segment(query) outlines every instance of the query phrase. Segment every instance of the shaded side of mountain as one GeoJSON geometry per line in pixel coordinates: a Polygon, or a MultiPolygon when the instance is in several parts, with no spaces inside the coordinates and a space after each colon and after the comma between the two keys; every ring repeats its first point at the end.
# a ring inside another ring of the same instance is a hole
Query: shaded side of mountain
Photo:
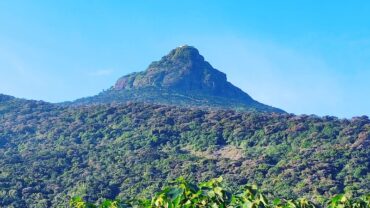
{"type": "Polygon", "coordinates": [[[229,109],[245,111],[251,111],[274,112],[283,113],[284,111],[273,107],[262,104],[256,101],[246,102],[236,98],[231,97],[229,98],[206,94],[196,91],[181,92],[167,88],[148,87],[147,88],[120,90],[111,90],[105,91],[95,96],[79,99],[71,103],[65,103],[68,105],[84,105],[97,104],[139,102],[157,104],[169,105],[187,107],[194,107],[206,109],[206,108],[223,109],[229,109]]]}

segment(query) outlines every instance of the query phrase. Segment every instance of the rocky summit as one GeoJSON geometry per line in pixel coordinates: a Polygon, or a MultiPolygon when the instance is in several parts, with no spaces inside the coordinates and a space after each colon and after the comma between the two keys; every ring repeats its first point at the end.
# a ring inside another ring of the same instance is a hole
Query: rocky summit
{"type": "Polygon", "coordinates": [[[251,99],[250,96],[240,90],[227,81],[226,74],[223,73],[213,68],[203,57],[196,48],[189,46],[182,46],[173,50],[159,61],[153,62],[146,71],[125,76],[119,79],[114,87],[116,90],[151,87],[158,87],[184,91],[184,92],[195,91],[217,96],[230,97],[237,97],[251,99]]]}
{"type": "Polygon", "coordinates": [[[195,47],[185,45],[172,50],[165,56],[160,59],[162,60],[152,62],[145,71],[134,73],[121,77],[111,89],[103,92],[96,96],[76,100],[73,104],[84,104],[134,101],[184,106],[226,108],[253,111],[282,112],[282,110],[265,105],[254,100],[246,93],[229,82],[228,83],[226,74],[212,67],[199,52],[195,47]]]}

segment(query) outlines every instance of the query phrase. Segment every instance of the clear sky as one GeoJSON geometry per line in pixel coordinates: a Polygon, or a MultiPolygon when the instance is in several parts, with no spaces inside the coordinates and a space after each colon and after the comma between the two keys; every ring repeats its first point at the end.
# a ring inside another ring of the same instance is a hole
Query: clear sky
{"type": "Polygon", "coordinates": [[[96,94],[102,90],[110,87],[121,76],[131,72],[144,70],[151,61],[159,59],[173,48],[185,44],[195,46],[214,67],[226,73],[230,81],[245,91],[258,101],[281,108],[291,113],[300,114],[332,115],[340,117],[351,117],[357,115],[370,115],[370,1],[320,0],[295,1],[281,0],[249,0],[191,0],[175,1],[149,0],[145,1],[101,0],[23,0],[1,0],[0,5],[0,93],[31,99],[59,102],[96,94]]]}

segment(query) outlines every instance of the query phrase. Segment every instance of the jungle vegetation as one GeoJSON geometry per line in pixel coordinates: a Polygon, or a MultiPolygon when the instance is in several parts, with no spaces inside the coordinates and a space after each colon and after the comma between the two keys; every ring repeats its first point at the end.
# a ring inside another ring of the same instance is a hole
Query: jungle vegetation
{"type": "Polygon", "coordinates": [[[154,193],[158,193],[172,181],[181,176],[191,183],[198,183],[222,176],[224,180],[223,185],[228,190],[237,190],[247,184],[257,184],[270,200],[276,198],[283,198],[287,200],[303,197],[316,204],[323,204],[326,199],[345,192],[348,198],[355,198],[369,193],[370,187],[369,161],[370,157],[370,120],[366,116],[343,119],[328,116],[322,117],[311,115],[296,115],[284,113],[239,112],[231,110],[225,110],[186,108],[142,103],[110,104],[71,107],[54,105],[40,101],[28,101],[7,96],[0,96],[0,207],[66,207],[72,197],[79,196],[85,201],[99,204],[106,199],[128,200],[133,196],[144,198],[154,197],[154,193]]]}

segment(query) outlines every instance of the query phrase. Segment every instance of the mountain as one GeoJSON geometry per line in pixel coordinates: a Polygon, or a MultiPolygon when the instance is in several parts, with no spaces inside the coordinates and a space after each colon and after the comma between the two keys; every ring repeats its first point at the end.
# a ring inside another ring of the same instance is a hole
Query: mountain
{"type": "Polygon", "coordinates": [[[285,111],[257,102],[246,93],[229,82],[225,74],[212,67],[199,52],[196,48],[185,45],[174,49],[160,60],[151,63],[145,71],[131,74],[121,77],[112,88],[103,92],[96,96],[80,99],[72,103],[74,105],[119,102],[137,101],[161,104],[167,104],[184,106],[201,107],[227,108],[251,111],[277,112],[281,113],[285,111]]]}
{"type": "Polygon", "coordinates": [[[227,81],[226,76],[208,64],[194,47],[184,46],[173,50],[159,61],[151,64],[146,71],[121,77],[112,88],[97,95],[61,105],[22,99],[0,94],[0,207],[68,207],[69,198],[79,196],[92,203],[104,199],[126,199],[134,196],[147,197],[164,187],[181,175],[193,182],[203,181],[222,175],[226,182],[226,189],[239,187],[248,184],[258,184],[269,198],[280,197],[287,198],[306,197],[320,205],[324,204],[323,198],[344,192],[350,196],[359,196],[370,192],[370,119],[366,116],[343,119],[328,116],[324,117],[288,114],[278,109],[259,103],[227,81]]]}
{"type": "Polygon", "coordinates": [[[229,189],[249,184],[256,184],[272,198],[276,197],[293,198],[300,196],[308,197],[316,203],[323,204],[322,198],[345,192],[350,195],[357,196],[369,193],[370,135],[370,120],[366,116],[350,119],[258,112],[241,112],[230,110],[200,109],[140,103],[123,104],[119,103],[77,106],[72,107],[55,105],[39,101],[16,99],[6,96],[0,96],[0,184],[0,207],[67,207],[70,197],[78,195],[91,202],[98,201],[102,198],[117,199],[131,198],[135,196],[148,197],[178,177],[183,176],[194,182],[204,181],[214,177],[223,176],[229,189]]]}
{"type": "Polygon", "coordinates": [[[8,95],[2,94],[0,94],[0,102],[5,102],[16,98],[13,97],[8,95]]]}

